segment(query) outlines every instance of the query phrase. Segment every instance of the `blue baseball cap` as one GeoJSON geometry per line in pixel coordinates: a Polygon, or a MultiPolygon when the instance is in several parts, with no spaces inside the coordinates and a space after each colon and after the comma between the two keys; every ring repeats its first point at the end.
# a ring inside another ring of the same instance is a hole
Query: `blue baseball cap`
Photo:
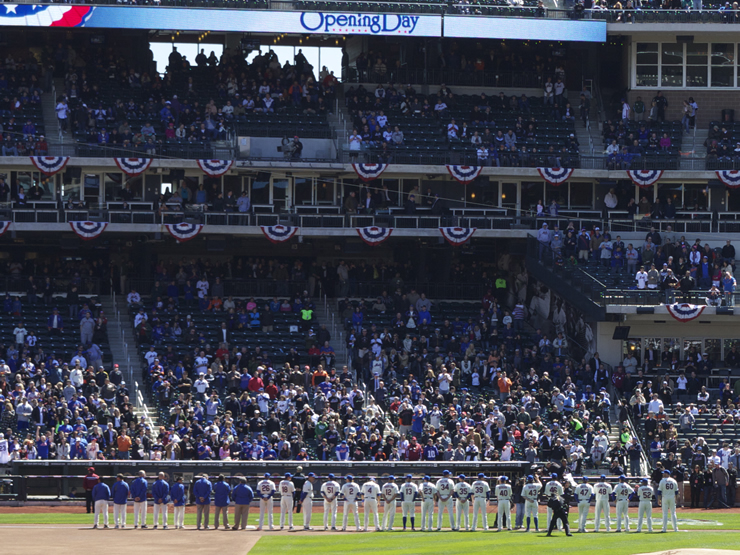
{"type": "Polygon", "coordinates": [[[600,477],[601,480],[605,480],[607,478],[605,474],[604,476],[603,473],[600,477]]]}
{"type": "Polygon", "coordinates": [[[503,481],[507,481],[510,479],[506,476],[502,476],[501,479],[503,481]]]}
{"type": "Polygon", "coordinates": [[[353,476],[351,475],[346,475],[346,478],[344,479],[348,480],[352,480],[353,478],[353,476]]]}
{"type": "Polygon", "coordinates": [[[408,479],[411,479],[412,478],[412,474],[407,474],[405,477],[408,479]]]}
{"type": "Polygon", "coordinates": [[[425,475],[424,478],[424,480],[430,480],[430,476],[429,475],[425,475]]]}
{"type": "Polygon", "coordinates": [[[619,478],[620,481],[625,481],[627,479],[625,475],[620,475],[619,478]]]}
{"type": "Polygon", "coordinates": [[[482,478],[481,479],[485,477],[485,474],[483,473],[479,473],[478,476],[478,478],[482,478]]]}
{"type": "Polygon", "coordinates": [[[527,481],[530,482],[534,481],[534,476],[532,475],[528,475],[526,478],[527,481]]]}
{"type": "Polygon", "coordinates": [[[287,479],[292,478],[292,474],[290,473],[285,473],[285,478],[287,479]]]}
{"type": "Polygon", "coordinates": [[[551,475],[551,479],[556,480],[558,479],[558,477],[556,473],[552,473],[551,475]]]}
{"type": "Polygon", "coordinates": [[[443,475],[449,475],[450,473],[450,471],[448,470],[444,470],[443,473],[443,475]]]}
{"type": "Polygon", "coordinates": [[[467,477],[463,474],[461,474],[457,476],[459,477],[457,478],[461,479],[465,479],[467,477]]]}
{"type": "Polygon", "coordinates": [[[264,476],[264,478],[270,478],[271,474],[270,476],[270,473],[265,473],[264,476]]]}
{"type": "Polygon", "coordinates": [[[331,473],[326,476],[330,479],[334,479],[335,477],[333,473],[331,473]]]}
{"type": "Polygon", "coordinates": [[[395,476],[393,475],[391,475],[387,477],[389,478],[387,479],[391,480],[395,480],[395,476]]]}
{"type": "Polygon", "coordinates": [[[313,472],[309,472],[307,476],[307,477],[312,478],[310,477],[315,477],[315,474],[313,472]]]}
{"type": "Polygon", "coordinates": [[[590,480],[589,479],[588,476],[583,476],[582,479],[583,482],[586,483],[590,480]]]}
{"type": "Polygon", "coordinates": [[[667,470],[663,470],[663,474],[667,474],[670,475],[671,473],[671,471],[667,470]]]}
{"type": "Polygon", "coordinates": [[[641,483],[647,483],[650,481],[646,478],[642,478],[641,481],[641,483]]]}

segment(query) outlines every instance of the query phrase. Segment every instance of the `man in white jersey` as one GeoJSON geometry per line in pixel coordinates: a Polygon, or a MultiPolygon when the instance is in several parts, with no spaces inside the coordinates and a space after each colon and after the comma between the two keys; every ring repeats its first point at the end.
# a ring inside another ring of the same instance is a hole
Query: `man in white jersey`
{"type": "Polygon", "coordinates": [[[676,512],[676,496],[678,488],[677,482],[672,478],[670,470],[663,470],[663,477],[658,486],[658,494],[661,498],[661,502],[663,518],[662,532],[667,532],[667,525],[669,514],[672,521],[674,532],[678,532],[676,512]]]}
{"type": "Polygon", "coordinates": [[[364,512],[364,531],[367,531],[370,514],[374,519],[374,524],[376,531],[381,531],[381,525],[378,513],[378,498],[381,493],[381,491],[374,477],[369,477],[368,481],[362,487],[361,493],[363,498],[364,512]]]}
{"type": "Polygon", "coordinates": [[[412,482],[411,483],[412,475],[407,473],[405,483],[401,486],[400,491],[402,502],[402,508],[403,530],[406,531],[407,522],[407,518],[410,514],[411,531],[415,531],[415,498],[419,491],[417,485],[412,482]]]}
{"type": "Polygon", "coordinates": [[[346,475],[345,482],[341,489],[341,494],[344,499],[342,531],[346,531],[348,520],[348,516],[350,513],[354,513],[356,531],[360,531],[360,522],[357,502],[357,498],[360,493],[360,488],[358,484],[353,481],[353,475],[346,475]]]}
{"type": "Polygon", "coordinates": [[[276,490],[274,482],[270,480],[270,474],[266,473],[263,480],[258,483],[257,488],[257,492],[260,499],[260,516],[257,530],[262,530],[266,514],[270,530],[274,530],[273,521],[273,496],[276,490]]]}
{"type": "Polygon", "coordinates": [[[628,515],[629,501],[630,496],[634,493],[632,488],[626,483],[626,476],[622,475],[619,478],[619,482],[614,489],[614,493],[616,500],[617,526],[617,532],[622,532],[622,520],[624,520],[625,527],[625,531],[629,533],[629,519],[628,515]]]}
{"type": "Polygon", "coordinates": [[[510,502],[512,495],[512,488],[508,481],[508,477],[504,476],[501,476],[498,484],[495,489],[495,494],[497,498],[498,502],[497,518],[498,524],[497,528],[500,533],[503,527],[504,516],[506,518],[507,530],[512,531],[510,508],[510,502]]]}
{"type": "Polygon", "coordinates": [[[582,484],[576,487],[575,492],[578,505],[578,532],[582,533],[586,533],[586,522],[590,506],[590,502],[594,494],[593,487],[588,483],[589,479],[587,476],[582,476],[582,484]]]}
{"type": "Polygon", "coordinates": [[[433,526],[434,508],[435,497],[437,497],[437,489],[430,481],[430,475],[424,475],[423,482],[419,489],[422,498],[421,513],[421,531],[432,531],[433,526]]]}
{"type": "Polygon", "coordinates": [[[290,530],[293,530],[293,499],[295,490],[295,486],[292,481],[292,474],[286,473],[283,480],[279,483],[278,490],[280,494],[280,530],[283,530],[285,524],[286,514],[290,530]]]}
{"type": "Polygon", "coordinates": [[[478,479],[472,483],[473,497],[473,508],[472,531],[476,531],[479,512],[481,515],[481,519],[484,531],[488,531],[487,507],[490,496],[491,489],[488,483],[485,479],[485,473],[478,473],[478,479]]]}
{"type": "Polygon", "coordinates": [[[528,475],[526,479],[526,483],[522,490],[522,496],[525,502],[526,532],[530,530],[531,519],[534,519],[535,530],[539,533],[538,522],[538,500],[542,484],[535,480],[534,475],[528,475]]]}
{"type": "Polygon", "coordinates": [[[451,473],[449,470],[444,470],[442,478],[436,482],[436,486],[438,501],[438,508],[437,531],[441,530],[444,509],[446,509],[450,520],[450,526],[453,531],[456,527],[456,521],[453,506],[454,483],[449,477],[451,473]]]}
{"type": "Polygon", "coordinates": [[[469,517],[469,509],[470,507],[469,500],[472,493],[472,488],[466,481],[466,477],[463,473],[458,476],[458,482],[455,486],[454,490],[454,494],[456,498],[456,513],[457,526],[456,530],[460,531],[464,516],[465,527],[465,531],[469,531],[470,520],[469,517]]]}
{"type": "Polygon", "coordinates": [[[311,530],[310,523],[312,514],[314,487],[313,486],[316,480],[314,472],[309,472],[302,488],[300,499],[303,510],[303,519],[304,523],[303,528],[305,530],[311,530]]]}
{"type": "Polygon", "coordinates": [[[641,485],[637,490],[637,495],[639,500],[638,515],[637,532],[641,534],[642,530],[643,518],[645,517],[647,521],[648,532],[652,534],[652,500],[654,495],[654,491],[647,478],[643,478],[641,481],[641,485]]]}
{"type": "Polygon", "coordinates": [[[397,505],[396,501],[399,495],[399,489],[395,481],[395,476],[389,475],[387,484],[386,482],[381,489],[381,493],[384,502],[383,529],[387,531],[391,531],[393,526],[397,505]]]}
{"type": "Polygon", "coordinates": [[[606,532],[610,532],[610,511],[609,500],[612,493],[612,487],[606,481],[606,475],[601,475],[600,481],[595,484],[595,532],[599,532],[602,513],[604,513],[606,526],[606,532]]]}
{"type": "Polygon", "coordinates": [[[328,530],[329,522],[332,530],[336,530],[337,499],[341,489],[339,484],[334,479],[334,474],[329,473],[327,477],[328,481],[323,484],[320,491],[322,496],[324,499],[324,517],[323,521],[324,525],[324,530],[328,530]]]}
{"type": "MultiPolygon", "coordinates": [[[[554,495],[559,498],[563,496],[564,490],[562,484],[558,480],[558,475],[554,473],[551,475],[551,479],[545,486],[545,490],[544,494],[549,498],[554,495]]],[[[553,513],[552,509],[548,505],[547,512],[547,528],[549,529],[553,513]]],[[[562,530],[562,526],[560,522],[557,522],[558,530],[562,530]]]]}

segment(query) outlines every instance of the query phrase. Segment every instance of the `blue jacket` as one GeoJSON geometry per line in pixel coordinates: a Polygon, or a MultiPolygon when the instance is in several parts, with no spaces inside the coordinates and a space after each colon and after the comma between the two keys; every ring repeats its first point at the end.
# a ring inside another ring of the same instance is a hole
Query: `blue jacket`
{"type": "Polygon", "coordinates": [[[213,488],[214,492],[214,502],[215,506],[221,507],[229,505],[230,498],[231,488],[228,483],[219,481],[215,484],[213,488]]]}
{"type": "Polygon", "coordinates": [[[138,477],[131,483],[130,490],[131,496],[136,502],[136,498],[139,498],[140,502],[146,501],[147,497],[148,483],[145,477],[138,477]]]}
{"type": "Polygon", "coordinates": [[[93,487],[92,493],[93,501],[108,501],[110,498],[110,490],[108,486],[102,482],[100,482],[93,487]]]}
{"type": "Polygon", "coordinates": [[[211,482],[204,478],[202,478],[195,483],[193,487],[193,491],[196,498],[196,504],[207,505],[205,504],[210,504],[210,497],[212,490],[212,486],[211,482]],[[203,499],[201,502],[201,497],[203,499]]]}
{"type": "Polygon", "coordinates": [[[248,485],[244,484],[239,484],[233,488],[232,493],[232,498],[237,505],[249,505],[253,499],[254,496],[253,491],[248,485]]]}
{"type": "Polygon", "coordinates": [[[174,506],[184,506],[186,501],[185,488],[182,483],[177,482],[171,486],[170,490],[170,494],[171,498],[174,503],[174,506]]]}
{"type": "Polygon", "coordinates": [[[152,495],[156,504],[167,503],[167,498],[170,492],[170,488],[168,483],[164,480],[156,480],[152,487],[152,495]]]}
{"type": "Polygon", "coordinates": [[[112,488],[113,500],[115,504],[126,505],[129,494],[129,485],[124,481],[118,481],[114,483],[112,488]]]}

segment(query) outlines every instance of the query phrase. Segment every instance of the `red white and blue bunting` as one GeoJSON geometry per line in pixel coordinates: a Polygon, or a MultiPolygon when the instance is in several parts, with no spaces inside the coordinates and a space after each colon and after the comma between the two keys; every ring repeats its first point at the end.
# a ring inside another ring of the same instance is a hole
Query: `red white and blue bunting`
{"type": "Polygon", "coordinates": [[[389,164],[351,164],[354,170],[360,179],[364,182],[369,182],[378,178],[387,168],[389,164]]]}
{"type": "Polygon", "coordinates": [[[31,161],[36,168],[46,175],[50,176],[55,174],[60,171],[66,166],[70,159],[70,156],[59,156],[55,157],[41,156],[30,156],[31,161]]]}
{"type": "Polygon", "coordinates": [[[9,228],[12,222],[10,221],[0,221],[0,237],[5,234],[5,233],[9,228]]]}
{"type": "Polygon", "coordinates": [[[482,167],[476,166],[445,165],[449,173],[455,180],[464,185],[468,184],[476,179],[482,171],[482,167]]]}
{"type": "Polygon", "coordinates": [[[469,241],[475,232],[476,228],[446,227],[440,227],[439,229],[442,235],[447,241],[447,242],[453,246],[459,246],[469,241]]]}
{"type": "Polygon", "coordinates": [[[104,222],[76,221],[72,221],[68,223],[77,236],[84,240],[91,240],[99,237],[106,228],[108,224],[104,222]]]}
{"type": "Polygon", "coordinates": [[[178,224],[165,224],[165,226],[172,237],[176,239],[179,244],[193,239],[203,230],[203,224],[192,224],[183,222],[178,224]]]}
{"type": "Polygon", "coordinates": [[[267,239],[274,243],[281,243],[287,241],[295,235],[299,228],[289,226],[277,225],[275,226],[260,226],[267,239]]]}
{"type": "Polygon", "coordinates": [[[670,305],[666,305],[667,310],[672,317],[678,321],[683,322],[688,322],[700,316],[706,307],[705,306],[695,305],[684,303],[677,303],[670,305]]]}
{"type": "Polygon", "coordinates": [[[393,232],[393,228],[382,228],[375,226],[370,226],[372,227],[357,228],[357,232],[361,239],[367,244],[371,246],[378,246],[389,238],[393,232]]]}
{"type": "Polygon", "coordinates": [[[146,171],[153,161],[153,159],[141,158],[114,158],[117,165],[123,172],[130,176],[136,176],[146,171]]]}
{"type": "Polygon", "coordinates": [[[229,171],[235,161],[231,160],[210,160],[200,159],[196,161],[198,165],[205,174],[212,177],[218,177],[229,171]]]}
{"type": "Polygon", "coordinates": [[[740,187],[740,170],[717,170],[716,174],[719,180],[727,186],[727,187],[734,188],[740,187]]]}
{"type": "Polygon", "coordinates": [[[552,185],[558,185],[562,184],[568,180],[572,174],[574,170],[573,168],[550,168],[542,167],[537,169],[540,175],[544,180],[552,185]]]}
{"type": "Polygon", "coordinates": [[[663,170],[627,170],[628,175],[634,184],[642,188],[648,188],[655,184],[663,175],[663,170]]]}

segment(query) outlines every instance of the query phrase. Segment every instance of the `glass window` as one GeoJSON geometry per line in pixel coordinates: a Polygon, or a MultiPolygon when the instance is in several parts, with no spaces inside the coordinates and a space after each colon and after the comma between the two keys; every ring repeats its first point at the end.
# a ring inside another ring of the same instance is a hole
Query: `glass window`
{"type": "Polygon", "coordinates": [[[636,86],[641,87],[658,87],[658,65],[647,65],[643,66],[639,65],[636,68],[636,86]]]}
{"type": "Polygon", "coordinates": [[[721,339],[704,339],[704,349],[703,354],[706,354],[710,361],[717,361],[721,360],[721,339]]]}
{"type": "Polygon", "coordinates": [[[236,175],[224,175],[223,178],[224,186],[224,190],[225,196],[230,190],[237,198],[240,196],[243,189],[242,184],[242,176],[236,175]]]}
{"type": "Polygon", "coordinates": [[[22,187],[24,193],[28,194],[29,190],[30,190],[34,183],[34,178],[32,172],[18,172],[17,177],[17,183],[18,191],[19,193],[22,187]]]}
{"type": "Polygon", "coordinates": [[[516,208],[517,200],[517,183],[502,183],[501,203],[502,207],[512,208],[516,208]]]}
{"type": "Polygon", "coordinates": [[[708,43],[691,43],[686,45],[686,61],[687,65],[708,65],[708,43]]]}
{"type": "Polygon", "coordinates": [[[708,87],[708,69],[707,65],[701,66],[696,65],[692,66],[690,65],[686,67],[686,87],[708,87]]]}
{"type": "Polygon", "coordinates": [[[647,360],[643,360],[643,363],[648,362],[651,368],[660,365],[662,349],[662,340],[659,338],[644,338],[645,350],[645,356],[647,360]],[[649,351],[651,348],[653,351],[653,358],[652,363],[649,363],[649,351]]]}
{"type": "Polygon", "coordinates": [[[697,355],[702,353],[702,339],[684,339],[684,343],[683,347],[684,351],[684,360],[690,359],[695,361],[697,355]]]}
{"type": "Polygon", "coordinates": [[[469,207],[474,208],[485,206],[486,207],[494,207],[498,206],[498,182],[489,182],[477,180],[468,186],[469,207]]]}
{"type": "Polygon", "coordinates": [[[250,194],[252,205],[259,204],[269,204],[270,200],[269,195],[269,178],[264,180],[262,172],[256,176],[251,185],[251,194],[250,194]]]}
{"type": "Polygon", "coordinates": [[[300,178],[296,177],[294,180],[294,205],[298,206],[301,205],[309,205],[313,203],[312,194],[312,178],[300,178]]]}
{"type": "Polygon", "coordinates": [[[631,352],[638,362],[640,361],[642,356],[642,347],[640,339],[631,339],[622,342],[622,358],[624,359],[631,352]]]}
{"type": "Polygon", "coordinates": [[[568,200],[567,197],[567,186],[557,186],[547,183],[545,185],[545,210],[546,210],[554,198],[561,208],[566,208],[568,200]]]}
{"type": "Polygon", "coordinates": [[[286,195],[288,186],[288,179],[279,179],[275,178],[273,181],[273,204],[278,208],[285,208],[286,195]]]}
{"type": "Polygon", "coordinates": [[[683,87],[683,66],[669,66],[663,65],[661,71],[661,82],[662,86],[679,87],[683,87]]]}
{"type": "Polygon", "coordinates": [[[724,346],[723,361],[727,354],[729,351],[730,353],[731,348],[736,345],[740,348],[740,341],[736,339],[724,339],[724,346]]]}
{"type": "Polygon", "coordinates": [[[593,187],[591,183],[580,183],[576,182],[570,184],[570,208],[575,209],[579,208],[584,209],[590,209],[593,205],[593,187]]]}
{"type": "Polygon", "coordinates": [[[522,210],[536,212],[536,207],[539,201],[543,201],[544,193],[543,182],[523,182],[521,186],[522,188],[522,195],[521,206],[522,210]]]}
{"type": "Polygon", "coordinates": [[[333,179],[328,179],[318,178],[316,188],[316,201],[321,204],[335,204],[334,189],[334,185],[335,183],[333,179]]]}
{"type": "Polygon", "coordinates": [[[683,65],[683,45],[675,43],[662,43],[662,58],[661,60],[663,65],[683,65]]]}
{"type": "Polygon", "coordinates": [[[702,184],[684,184],[684,208],[688,210],[707,210],[708,198],[706,185],[702,184]]]}
{"type": "Polygon", "coordinates": [[[113,201],[120,198],[122,187],[122,173],[106,173],[104,176],[104,187],[105,201],[108,202],[113,201]]]}
{"type": "Polygon", "coordinates": [[[658,43],[637,43],[636,62],[636,86],[658,86],[658,43]]]}
{"type": "Polygon", "coordinates": [[[57,178],[47,176],[42,174],[40,179],[39,186],[42,192],[42,200],[50,200],[54,198],[54,194],[55,184],[57,178]]]}
{"type": "Polygon", "coordinates": [[[669,366],[672,359],[675,356],[677,360],[681,360],[681,343],[680,339],[676,338],[663,338],[663,354],[661,360],[664,366],[669,366]]]}
{"type": "Polygon", "coordinates": [[[734,66],[735,62],[734,49],[734,44],[720,43],[713,43],[711,51],[711,87],[732,87],[734,80],[734,66]]]}
{"type": "MultiPolygon", "coordinates": [[[[63,175],[62,190],[62,201],[75,200],[80,200],[81,178],[69,178],[67,181],[66,177],[71,174],[65,172],[63,175]]],[[[19,185],[24,184],[21,180],[23,173],[19,172],[18,177],[19,185]]]]}

